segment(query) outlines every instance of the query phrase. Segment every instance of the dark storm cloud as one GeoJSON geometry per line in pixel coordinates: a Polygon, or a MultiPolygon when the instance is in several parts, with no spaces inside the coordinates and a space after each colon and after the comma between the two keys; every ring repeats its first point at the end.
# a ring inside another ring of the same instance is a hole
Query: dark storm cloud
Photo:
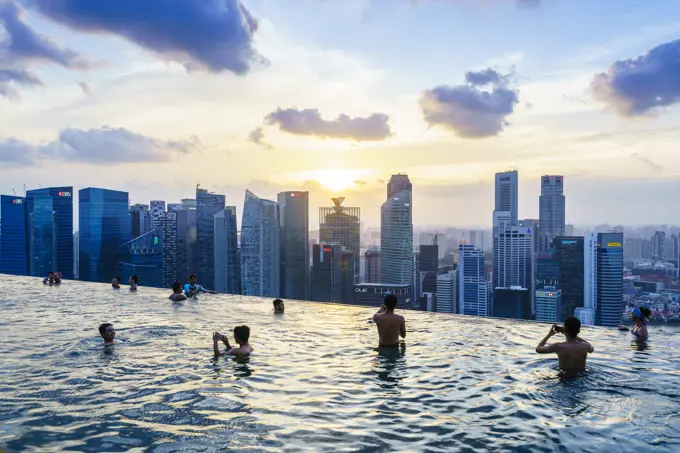
{"type": "Polygon", "coordinates": [[[10,0],[0,1],[0,25],[4,30],[5,37],[0,43],[0,65],[13,65],[28,61],[38,61],[56,64],[67,68],[78,69],[85,69],[89,67],[89,61],[76,52],[61,47],[47,37],[37,33],[23,19],[23,11],[14,1],[10,0]]]}
{"type": "Polygon", "coordinates": [[[455,132],[459,136],[465,138],[482,138],[498,135],[507,124],[506,117],[513,113],[515,107],[519,100],[518,91],[508,86],[509,75],[502,75],[491,69],[487,69],[482,71],[465,73],[467,84],[455,86],[442,85],[423,91],[420,100],[420,106],[426,122],[431,126],[440,126],[455,132]],[[479,87],[485,85],[493,85],[487,90],[479,87]]]}
{"type": "Polygon", "coordinates": [[[205,69],[213,72],[230,71],[237,74],[246,74],[254,60],[262,60],[254,48],[253,38],[258,28],[258,22],[239,0],[95,0],[23,0],[26,4],[38,10],[50,19],[76,30],[95,33],[111,33],[159,54],[168,59],[182,63],[189,69],[205,69]]]}
{"type": "Polygon", "coordinates": [[[4,69],[0,68],[0,97],[4,97],[12,99],[18,97],[18,93],[15,86],[19,85],[28,86],[37,86],[42,85],[41,81],[32,73],[30,71],[17,69],[4,69]]]}
{"type": "Polygon", "coordinates": [[[199,140],[194,137],[187,141],[166,141],[149,137],[121,128],[112,128],[105,126],[98,129],[83,130],[77,129],[63,129],[56,140],[47,144],[36,145],[12,138],[0,140],[0,162],[6,162],[24,164],[36,163],[41,158],[66,160],[75,163],[81,162],[95,164],[157,162],[169,161],[176,154],[185,154],[202,150],[202,146],[199,140]]]}
{"type": "Polygon", "coordinates": [[[657,109],[677,103],[680,99],[680,39],[654,47],[645,54],[634,58],[614,62],[606,72],[596,74],[591,81],[591,90],[594,97],[623,116],[637,116],[652,112],[657,109]]]}
{"type": "Polygon", "coordinates": [[[352,118],[341,113],[335,120],[324,120],[317,109],[311,109],[299,110],[294,108],[284,109],[279,108],[265,117],[265,123],[269,125],[278,125],[280,130],[297,135],[311,135],[325,138],[348,139],[359,141],[378,141],[387,139],[393,135],[388,123],[389,119],[388,115],[380,113],[375,113],[366,118],[358,117],[352,118]]]}

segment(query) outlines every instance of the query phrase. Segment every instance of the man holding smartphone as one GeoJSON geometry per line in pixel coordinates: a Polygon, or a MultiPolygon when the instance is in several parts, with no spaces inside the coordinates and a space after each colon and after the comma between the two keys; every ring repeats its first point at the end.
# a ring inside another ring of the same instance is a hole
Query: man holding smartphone
{"type": "Polygon", "coordinates": [[[594,352],[594,347],[577,335],[580,333],[581,324],[580,320],[574,316],[570,316],[565,319],[563,326],[553,325],[547,335],[541,341],[536,348],[536,352],[541,354],[550,353],[556,353],[559,360],[559,366],[562,370],[575,372],[584,371],[588,354],[594,352]],[[566,336],[566,341],[560,343],[546,344],[549,339],[558,332],[566,336]]]}
{"type": "Polygon", "coordinates": [[[378,312],[372,317],[377,327],[379,336],[379,347],[393,347],[399,345],[399,337],[405,338],[406,335],[405,320],[403,316],[395,314],[394,311],[397,305],[397,297],[393,294],[387,294],[384,299],[384,303],[378,312]]]}

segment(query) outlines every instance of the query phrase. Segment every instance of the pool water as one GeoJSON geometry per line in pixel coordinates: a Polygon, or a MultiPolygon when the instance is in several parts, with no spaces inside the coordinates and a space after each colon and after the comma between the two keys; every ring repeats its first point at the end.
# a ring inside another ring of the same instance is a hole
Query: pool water
{"type": "Polygon", "coordinates": [[[629,334],[602,328],[587,328],[581,332],[595,347],[586,373],[574,379],[560,378],[554,356],[536,354],[533,349],[549,328],[545,324],[406,311],[408,333],[404,350],[381,354],[374,350],[377,339],[371,308],[287,301],[285,315],[273,315],[271,300],[233,296],[204,296],[198,301],[170,303],[167,291],[143,288],[136,294],[96,284],[66,281],[61,287],[45,287],[36,279],[0,276],[0,427],[0,450],[39,452],[167,452],[178,451],[201,452],[397,452],[613,452],[680,451],[680,330],[672,326],[650,326],[651,340],[646,348],[633,347],[629,334]],[[223,357],[215,360],[212,351],[212,331],[230,332],[238,324],[249,324],[254,354],[245,362],[223,357]],[[101,322],[114,323],[119,344],[105,349],[96,329],[101,322]]]}

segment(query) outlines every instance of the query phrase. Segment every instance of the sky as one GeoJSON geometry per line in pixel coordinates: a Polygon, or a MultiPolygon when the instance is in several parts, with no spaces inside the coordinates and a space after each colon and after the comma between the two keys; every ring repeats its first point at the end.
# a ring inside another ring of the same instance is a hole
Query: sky
{"type": "Polygon", "coordinates": [[[514,168],[520,172],[519,218],[537,218],[540,175],[564,174],[568,223],[580,225],[613,224],[678,224],[675,206],[680,190],[680,76],[680,1],[659,0],[219,0],[0,0],[0,192],[9,194],[41,186],[99,187],[129,191],[131,203],[192,198],[196,186],[227,195],[227,203],[241,209],[246,188],[262,198],[276,199],[278,191],[310,190],[310,229],[318,220],[318,206],[331,206],[330,197],[345,196],[345,205],[362,207],[362,221],[377,226],[390,174],[407,173],[413,183],[414,225],[489,227],[492,219],[494,173],[514,168]]]}

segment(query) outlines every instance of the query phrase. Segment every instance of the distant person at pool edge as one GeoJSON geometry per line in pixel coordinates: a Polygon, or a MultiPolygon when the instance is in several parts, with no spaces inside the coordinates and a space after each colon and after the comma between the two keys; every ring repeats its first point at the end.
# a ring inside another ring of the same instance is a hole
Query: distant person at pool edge
{"type": "Polygon", "coordinates": [[[172,291],[173,289],[173,294],[169,296],[169,299],[176,302],[179,301],[183,301],[188,300],[188,298],[182,291],[182,285],[178,282],[174,282],[173,284],[172,291]]]}
{"type": "Polygon", "coordinates": [[[134,275],[129,278],[129,284],[130,286],[129,291],[134,292],[136,292],[138,288],[138,282],[139,280],[137,276],[135,275],[134,275]]]}
{"type": "Polygon", "coordinates": [[[405,338],[406,334],[405,323],[405,318],[394,313],[398,301],[396,295],[390,294],[384,298],[384,303],[378,312],[373,316],[373,320],[376,324],[379,336],[379,347],[393,347],[399,345],[399,337],[405,338]]]}
{"type": "Polygon", "coordinates": [[[274,313],[277,314],[283,314],[285,309],[284,304],[284,302],[280,299],[275,299],[273,302],[274,309],[274,313]]]}
{"type": "Polygon", "coordinates": [[[113,289],[120,289],[120,278],[116,276],[112,280],[111,285],[113,289]]]}
{"type": "Polygon", "coordinates": [[[550,353],[556,353],[559,360],[559,366],[562,370],[574,372],[584,371],[588,354],[594,352],[593,346],[578,336],[580,332],[581,324],[580,320],[574,316],[570,316],[565,319],[563,326],[555,325],[551,326],[549,333],[541,341],[536,348],[536,352],[541,354],[550,353]],[[548,340],[557,333],[561,333],[565,335],[567,341],[563,342],[546,345],[548,340]]]}
{"type": "Polygon", "coordinates": [[[104,323],[99,326],[99,332],[104,340],[104,345],[111,345],[115,343],[114,339],[116,334],[115,330],[112,324],[108,323],[104,323]]]}
{"type": "Polygon", "coordinates": [[[62,282],[62,274],[61,272],[58,272],[54,273],[54,284],[56,285],[60,285],[62,282]]]}
{"type": "Polygon", "coordinates": [[[242,325],[244,326],[238,326],[234,328],[233,333],[235,342],[240,346],[236,347],[232,347],[229,342],[228,338],[224,335],[218,332],[213,332],[213,344],[214,354],[217,356],[221,354],[219,347],[219,341],[222,341],[225,345],[227,349],[225,353],[227,355],[231,355],[235,356],[240,355],[246,355],[252,352],[253,348],[248,343],[250,332],[249,326],[242,325]]]}
{"type": "Polygon", "coordinates": [[[197,295],[202,292],[212,294],[217,294],[217,292],[206,289],[201,286],[202,285],[197,284],[197,277],[194,273],[189,276],[189,283],[185,284],[184,291],[185,295],[189,298],[196,298],[197,295]]]}
{"type": "MultiPolygon", "coordinates": [[[[649,338],[646,321],[651,315],[651,310],[646,307],[634,307],[629,314],[631,320],[634,322],[634,326],[631,331],[631,333],[636,341],[645,341],[649,338]]],[[[624,325],[620,325],[618,330],[628,330],[624,325]]]]}
{"type": "Polygon", "coordinates": [[[55,281],[55,276],[54,272],[48,272],[47,276],[43,279],[43,284],[46,284],[53,285],[55,281]]]}

